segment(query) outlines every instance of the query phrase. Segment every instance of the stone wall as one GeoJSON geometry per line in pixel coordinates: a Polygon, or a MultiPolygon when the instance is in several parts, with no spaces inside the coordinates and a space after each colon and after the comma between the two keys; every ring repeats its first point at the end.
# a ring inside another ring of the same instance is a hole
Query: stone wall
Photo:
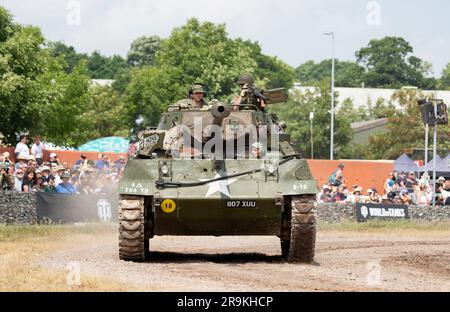
{"type": "MultiPolygon", "coordinates": [[[[351,221],[356,220],[356,210],[354,204],[319,204],[317,207],[317,217],[319,222],[332,223],[337,223],[345,221],[351,221]]],[[[450,222],[450,207],[435,206],[436,208],[424,206],[409,206],[409,212],[410,220],[416,222],[430,222],[434,223],[443,222],[450,222]]]]}
{"type": "MultiPolygon", "coordinates": [[[[36,194],[31,194],[12,192],[0,192],[0,224],[34,224],[38,223],[37,210],[36,194]]],[[[354,205],[350,204],[320,204],[317,208],[317,215],[319,222],[332,223],[337,223],[347,221],[356,221],[356,213],[354,205]]],[[[410,220],[417,222],[450,222],[450,207],[443,207],[437,206],[436,208],[428,207],[410,206],[409,209],[410,220]]]]}
{"type": "Polygon", "coordinates": [[[7,192],[0,192],[0,224],[17,224],[21,225],[28,224],[37,224],[37,205],[36,198],[35,194],[29,193],[7,192]]]}

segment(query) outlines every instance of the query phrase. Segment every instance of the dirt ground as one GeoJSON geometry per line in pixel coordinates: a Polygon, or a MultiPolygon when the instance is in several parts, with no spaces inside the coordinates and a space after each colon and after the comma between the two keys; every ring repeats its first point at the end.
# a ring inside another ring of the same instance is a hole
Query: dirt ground
{"type": "Polygon", "coordinates": [[[131,263],[118,260],[117,249],[117,238],[114,232],[80,239],[75,236],[67,238],[63,245],[40,254],[38,258],[40,268],[53,271],[67,272],[68,263],[77,263],[81,271],[81,285],[84,280],[92,278],[107,279],[122,286],[123,290],[166,291],[425,291],[450,291],[450,230],[437,232],[373,232],[367,233],[340,231],[319,231],[317,238],[316,255],[316,263],[312,265],[286,264],[281,259],[278,237],[155,237],[150,243],[153,252],[150,260],[144,263],[131,263]]]}

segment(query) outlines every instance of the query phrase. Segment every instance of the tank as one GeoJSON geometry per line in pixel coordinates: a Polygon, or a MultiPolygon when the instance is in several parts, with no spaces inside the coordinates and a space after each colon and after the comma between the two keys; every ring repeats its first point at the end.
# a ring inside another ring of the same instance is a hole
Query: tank
{"type": "Polygon", "coordinates": [[[285,126],[275,115],[261,110],[257,106],[233,107],[216,101],[209,110],[183,109],[171,105],[168,111],[162,114],[158,127],[141,131],[138,135],[138,146],[136,154],[129,159],[119,185],[119,259],[140,262],[151,256],[150,240],[156,235],[187,236],[246,236],[276,236],[280,238],[281,255],[284,261],[313,263],[316,237],[316,223],[315,208],[317,185],[306,162],[291,145],[289,135],[285,133],[285,126]]]}

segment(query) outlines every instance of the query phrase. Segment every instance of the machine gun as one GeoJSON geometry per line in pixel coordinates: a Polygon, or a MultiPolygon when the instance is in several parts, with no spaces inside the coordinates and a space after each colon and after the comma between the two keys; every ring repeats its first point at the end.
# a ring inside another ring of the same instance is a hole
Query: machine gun
{"type": "Polygon", "coordinates": [[[275,104],[285,102],[288,100],[288,95],[285,89],[286,88],[280,88],[265,90],[261,90],[253,86],[247,84],[247,88],[248,92],[247,94],[248,98],[253,100],[253,103],[257,103],[259,100],[263,100],[266,104],[275,104]]]}

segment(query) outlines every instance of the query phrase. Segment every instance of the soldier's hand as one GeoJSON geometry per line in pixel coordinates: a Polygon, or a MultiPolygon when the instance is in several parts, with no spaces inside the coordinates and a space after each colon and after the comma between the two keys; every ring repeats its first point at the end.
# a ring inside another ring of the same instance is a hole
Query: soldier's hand
{"type": "Polygon", "coordinates": [[[242,97],[246,97],[248,93],[248,87],[246,84],[242,89],[240,93],[241,98],[242,97]]]}

